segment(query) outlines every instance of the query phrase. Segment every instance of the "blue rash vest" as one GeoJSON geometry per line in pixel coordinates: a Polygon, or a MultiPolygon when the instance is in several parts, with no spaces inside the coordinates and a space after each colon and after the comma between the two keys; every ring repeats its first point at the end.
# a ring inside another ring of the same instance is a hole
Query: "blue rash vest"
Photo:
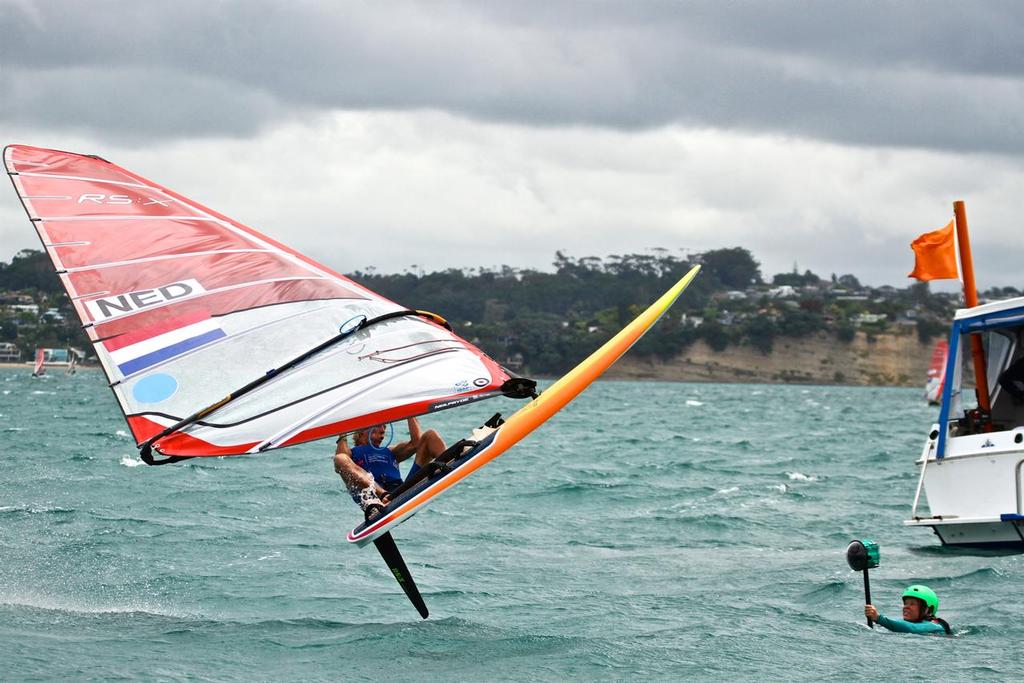
{"type": "Polygon", "coordinates": [[[371,474],[376,482],[386,489],[396,481],[400,483],[402,479],[395,454],[387,447],[375,447],[368,445],[362,445],[351,448],[351,456],[354,463],[371,474]]]}
{"type": "Polygon", "coordinates": [[[945,635],[945,628],[940,624],[932,621],[911,622],[900,619],[893,619],[880,614],[877,623],[891,631],[903,633],[926,634],[932,634],[945,635]]]}

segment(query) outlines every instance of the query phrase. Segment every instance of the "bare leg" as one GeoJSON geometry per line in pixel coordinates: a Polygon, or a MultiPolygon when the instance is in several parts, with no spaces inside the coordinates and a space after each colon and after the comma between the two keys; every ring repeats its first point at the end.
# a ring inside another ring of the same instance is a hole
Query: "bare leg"
{"type": "Polygon", "coordinates": [[[438,455],[446,450],[445,442],[436,430],[430,429],[422,434],[419,441],[415,457],[415,462],[418,466],[422,467],[430,462],[438,455]]]}

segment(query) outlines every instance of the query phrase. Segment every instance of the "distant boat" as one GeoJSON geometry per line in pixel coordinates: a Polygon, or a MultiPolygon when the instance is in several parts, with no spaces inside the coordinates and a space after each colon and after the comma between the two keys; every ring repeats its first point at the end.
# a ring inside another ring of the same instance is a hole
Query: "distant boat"
{"type": "Polygon", "coordinates": [[[45,374],[45,369],[46,349],[41,348],[37,348],[34,363],[32,375],[34,377],[39,377],[45,374]]]}
{"type": "Polygon", "coordinates": [[[1002,546],[1024,549],[1024,391],[1024,297],[958,310],[954,318],[946,359],[938,422],[932,426],[917,464],[921,470],[910,519],[904,525],[931,527],[943,544],[957,546],[1002,546]],[[985,355],[985,381],[991,409],[987,413],[978,406],[971,342],[973,334],[981,337],[985,355]],[[922,491],[926,496],[928,513],[919,512],[922,491]]]}
{"type": "Polygon", "coordinates": [[[75,374],[79,365],[85,358],[84,352],[75,348],[37,348],[34,359],[32,376],[37,377],[44,375],[47,367],[64,367],[66,374],[71,375],[75,374]]]}
{"type": "Polygon", "coordinates": [[[939,405],[945,380],[945,372],[948,356],[948,343],[945,339],[935,343],[927,373],[925,392],[926,399],[930,405],[939,405]]]}

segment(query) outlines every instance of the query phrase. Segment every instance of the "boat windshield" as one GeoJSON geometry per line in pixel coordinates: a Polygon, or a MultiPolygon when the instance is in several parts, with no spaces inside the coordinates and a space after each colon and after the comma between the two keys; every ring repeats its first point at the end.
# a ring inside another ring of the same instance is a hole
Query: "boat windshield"
{"type": "Polygon", "coordinates": [[[986,380],[991,407],[991,427],[980,425],[980,417],[977,413],[978,403],[970,333],[965,332],[959,336],[954,364],[949,403],[949,420],[955,423],[954,434],[974,433],[981,431],[1003,431],[1024,425],[1024,345],[1020,344],[1024,336],[1024,324],[1014,326],[1003,326],[972,333],[981,336],[986,360],[986,380]]]}

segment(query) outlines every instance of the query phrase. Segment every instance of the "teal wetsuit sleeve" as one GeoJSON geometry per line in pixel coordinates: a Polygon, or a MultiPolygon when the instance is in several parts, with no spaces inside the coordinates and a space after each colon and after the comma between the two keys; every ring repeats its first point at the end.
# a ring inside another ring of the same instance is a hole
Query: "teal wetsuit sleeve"
{"type": "Polygon", "coordinates": [[[940,624],[929,621],[919,622],[910,622],[903,620],[890,618],[880,614],[877,623],[891,631],[903,633],[926,634],[945,634],[945,630],[940,624]]]}

